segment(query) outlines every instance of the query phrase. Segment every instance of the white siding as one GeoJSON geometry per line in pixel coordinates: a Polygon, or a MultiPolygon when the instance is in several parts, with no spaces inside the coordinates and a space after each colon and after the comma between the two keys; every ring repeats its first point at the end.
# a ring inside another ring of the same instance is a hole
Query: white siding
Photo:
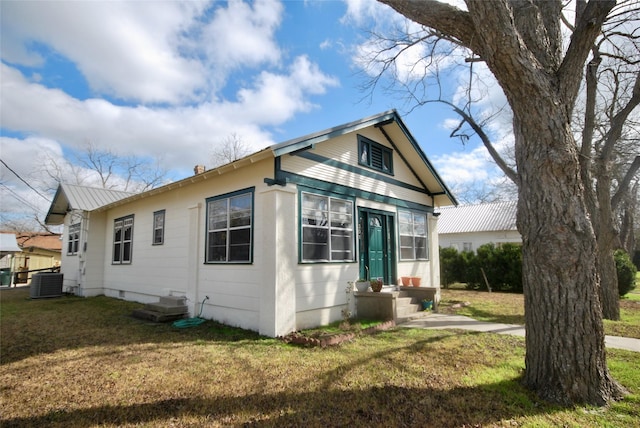
{"type": "MultiPolygon", "coordinates": [[[[282,157],[282,170],[296,173],[307,177],[340,184],[357,189],[403,200],[420,201],[426,205],[431,205],[433,200],[425,194],[399,185],[389,183],[325,164],[317,163],[311,160],[296,155],[282,157]]],[[[366,168],[358,164],[358,144],[357,133],[350,133],[319,145],[315,149],[310,149],[310,153],[333,159],[355,167],[366,168]]],[[[393,150],[393,175],[389,175],[370,169],[372,173],[416,187],[423,187],[396,151],[393,150]]],[[[392,149],[379,132],[368,131],[360,134],[392,149]]]]}

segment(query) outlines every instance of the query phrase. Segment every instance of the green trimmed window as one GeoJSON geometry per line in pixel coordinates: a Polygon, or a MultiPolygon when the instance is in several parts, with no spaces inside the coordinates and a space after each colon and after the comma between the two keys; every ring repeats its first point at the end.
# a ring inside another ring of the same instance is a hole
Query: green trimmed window
{"type": "Polygon", "coordinates": [[[398,210],[398,223],[400,239],[400,260],[424,260],[428,259],[428,237],[427,218],[426,213],[398,210]]]}
{"type": "Polygon", "coordinates": [[[393,166],[392,162],[393,156],[393,151],[389,148],[373,141],[365,137],[358,135],[358,146],[359,164],[363,165],[376,170],[389,174],[393,174],[393,166]]]}
{"type": "Polygon", "coordinates": [[[205,257],[206,263],[252,263],[253,208],[253,189],[213,198],[207,199],[207,222],[206,253],[205,257]]]}
{"type": "Polygon", "coordinates": [[[323,195],[301,192],[302,206],[301,214],[302,238],[301,258],[303,262],[351,262],[355,260],[354,241],[353,201],[323,195]]]}

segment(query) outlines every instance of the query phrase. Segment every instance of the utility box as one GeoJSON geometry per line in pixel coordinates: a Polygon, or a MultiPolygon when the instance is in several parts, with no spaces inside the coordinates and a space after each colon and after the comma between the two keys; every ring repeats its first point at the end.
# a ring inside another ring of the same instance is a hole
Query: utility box
{"type": "Polygon", "coordinates": [[[30,296],[32,299],[43,298],[58,297],[62,296],[63,274],[61,273],[45,273],[44,272],[33,274],[30,286],[30,296]]]}

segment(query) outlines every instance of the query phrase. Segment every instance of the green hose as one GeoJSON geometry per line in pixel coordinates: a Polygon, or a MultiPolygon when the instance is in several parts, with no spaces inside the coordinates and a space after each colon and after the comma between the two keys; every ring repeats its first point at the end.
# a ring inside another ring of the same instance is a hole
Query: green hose
{"type": "Polygon", "coordinates": [[[187,328],[197,326],[205,322],[205,319],[201,318],[205,301],[209,299],[209,296],[205,296],[201,304],[200,312],[197,317],[189,318],[175,321],[172,325],[177,328],[187,328]]]}

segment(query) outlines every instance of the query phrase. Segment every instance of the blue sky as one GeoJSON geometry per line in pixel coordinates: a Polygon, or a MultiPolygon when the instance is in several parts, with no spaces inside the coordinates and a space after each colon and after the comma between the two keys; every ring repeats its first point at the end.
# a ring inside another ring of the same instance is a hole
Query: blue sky
{"type": "MultiPolygon", "coordinates": [[[[81,2],[51,1],[1,1],[1,40],[0,143],[2,160],[36,188],[46,189],[48,179],[41,169],[46,159],[62,162],[89,141],[96,146],[108,148],[116,153],[158,159],[175,180],[190,174],[195,163],[207,164],[215,147],[234,133],[244,144],[258,151],[266,146],[391,109],[397,109],[431,161],[451,188],[482,182],[495,174],[484,150],[473,140],[463,147],[459,141],[449,138],[450,129],[458,120],[449,108],[436,104],[411,111],[402,99],[377,89],[372,95],[359,89],[370,79],[361,67],[361,53],[365,51],[372,30],[379,31],[404,19],[387,7],[373,1],[292,1],[260,0],[249,2],[104,1],[81,2]]],[[[4,212],[25,210],[28,204],[45,211],[49,204],[2,166],[0,193],[4,212]]],[[[460,70],[453,68],[443,74],[450,80],[447,91],[455,98],[460,70]]],[[[489,83],[485,98],[499,102],[502,94],[489,83]]],[[[497,138],[507,138],[508,124],[494,129],[497,138]]]]}

